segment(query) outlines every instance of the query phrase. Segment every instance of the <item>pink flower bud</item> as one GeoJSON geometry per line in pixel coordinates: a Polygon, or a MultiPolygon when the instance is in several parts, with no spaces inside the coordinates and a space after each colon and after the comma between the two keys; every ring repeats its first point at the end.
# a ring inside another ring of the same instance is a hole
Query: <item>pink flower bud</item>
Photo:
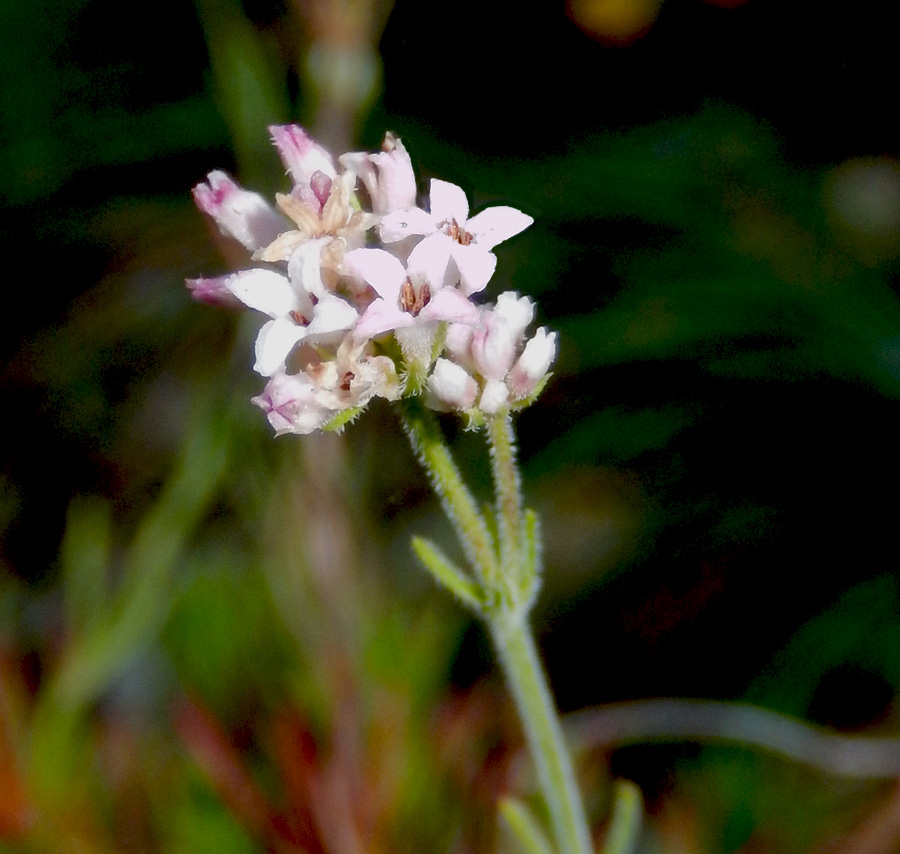
{"type": "Polygon", "coordinates": [[[537,385],[547,372],[556,355],[557,347],[557,332],[548,332],[545,327],[540,327],[526,345],[524,350],[510,373],[508,380],[509,387],[515,399],[523,399],[533,392],[537,385]]]}
{"type": "Polygon", "coordinates": [[[227,173],[217,170],[208,174],[206,183],[201,183],[194,187],[193,195],[197,208],[213,218],[222,234],[237,240],[249,250],[254,251],[268,245],[287,228],[285,220],[259,194],[242,189],[227,173]]]}
{"type": "Polygon", "coordinates": [[[477,392],[477,385],[472,377],[460,366],[446,359],[438,358],[436,362],[432,373],[427,382],[427,389],[432,407],[444,409],[448,408],[469,409],[474,403],[477,392]]]}
{"type": "Polygon", "coordinates": [[[284,165],[294,182],[296,195],[315,213],[320,213],[331,189],[331,183],[337,174],[331,154],[325,149],[311,139],[300,126],[292,124],[279,126],[270,126],[269,130],[284,165]]]}

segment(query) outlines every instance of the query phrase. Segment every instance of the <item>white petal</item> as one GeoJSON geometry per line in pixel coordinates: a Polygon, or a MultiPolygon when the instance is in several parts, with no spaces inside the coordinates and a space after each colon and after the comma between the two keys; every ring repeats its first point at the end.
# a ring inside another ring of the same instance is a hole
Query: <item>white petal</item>
{"type": "Polygon", "coordinates": [[[406,271],[401,262],[385,250],[370,248],[363,248],[347,252],[343,258],[343,269],[345,273],[362,279],[369,283],[382,298],[395,305],[398,301],[401,287],[407,277],[406,271]]]}
{"type": "Polygon", "coordinates": [[[309,334],[324,334],[351,329],[359,319],[358,311],[351,305],[339,297],[330,294],[323,297],[315,306],[313,318],[307,328],[309,334]]]}
{"type": "Polygon", "coordinates": [[[458,225],[462,226],[467,222],[469,209],[467,198],[463,190],[454,184],[437,179],[432,179],[430,186],[430,209],[433,220],[437,223],[456,221],[458,225]]]}
{"type": "Polygon", "coordinates": [[[295,124],[278,126],[273,125],[268,128],[284,165],[296,182],[307,180],[315,171],[321,171],[333,178],[336,172],[332,158],[329,152],[309,137],[302,127],[295,124]]]}
{"type": "Polygon", "coordinates": [[[508,323],[515,336],[520,337],[534,318],[534,302],[526,296],[519,297],[515,292],[504,292],[498,296],[494,312],[508,323]]]}
{"type": "Polygon", "coordinates": [[[557,349],[557,332],[548,332],[545,327],[540,327],[532,338],[527,343],[522,354],[510,373],[509,378],[509,384],[514,396],[518,399],[526,397],[534,390],[538,383],[548,371],[556,355],[557,349]]]}
{"type": "Polygon", "coordinates": [[[479,402],[479,407],[486,415],[495,415],[502,409],[507,406],[509,397],[508,390],[505,383],[501,380],[495,379],[489,379],[486,383],[479,402]]]}
{"type": "Polygon", "coordinates": [[[271,270],[259,268],[237,273],[226,280],[225,285],[231,293],[249,307],[265,313],[272,317],[284,317],[292,311],[300,309],[296,293],[289,280],[282,275],[271,270]]]}
{"type": "Polygon", "coordinates": [[[260,194],[242,189],[227,173],[216,169],[208,174],[206,183],[201,183],[194,187],[193,194],[197,207],[214,219],[222,233],[239,241],[251,252],[268,245],[281,233],[289,229],[290,225],[260,194]]]}
{"type": "Polygon", "coordinates": [[[379,233],[383,242],[388,243],[396,242],[410,236],[431,234],[438,228],[432,215],[418,208],[412,208],[387,214],[381,219],[379,233]]]}
{"type": "Polygon", "coordinates": [[[415,283],[427,282],[434,292],[444,286],[446,273],[454,244],[450,238],[441,233],[426,236],[412,251],[407,261],[407,273],[415,283]]]}
{"type": "Polygon", "coordinates": [[[250,401],[265,411],[271,426],[275,429],[276,435],[282,435],[286,433],[307,434],[322,427],[335,413],[321,406],[316,397],[317,387],[303,375],[290,376],[283,374],[276,374],[268,382],[263,393],[250,401]]]}
{"type": "Polygon", "coordinates": [[[466,245],[454,244],[452,250],[452,256],[460,275],[462,290],[469,295],[480,292],[486,287],[497,265],[496,255],[475,244],[466,245]]]}
{"type": "Polygon", "coordinates": [[[297,290],[320,297],[326,296],[327,292],[321,277],[321,255],[324,245],[329,242],[329,238],[321,238],[304,241],[292,252],[288,261],[288,274],[292,283],[297,290]]]}
{"type": "Polygon", "coordinates": [[[465,228],[472,235],[479,246],[485,249],[490,250],[500,243],[519,233],[533,223],[532,217],[506,205],[488,208],[476,215],[466,223],[465,228]]]}
{"type": "Polygon", "coordinates": [[[307,329],[286,318],[279,318],[265,323],[258,334],[256,342],[256,361],[253,369],[265,376],[272,376],[284,368],[285,362],[293,347],[307,335],[307,329]]]}
{"type": "Polygon", "coordinates": [[[459,365],[443,358],[438,358],[427,384],[428,390],[440,403],[460,409],[468,409],[473,405],[477,394],[477,385],[473,378],[459,365]]]}

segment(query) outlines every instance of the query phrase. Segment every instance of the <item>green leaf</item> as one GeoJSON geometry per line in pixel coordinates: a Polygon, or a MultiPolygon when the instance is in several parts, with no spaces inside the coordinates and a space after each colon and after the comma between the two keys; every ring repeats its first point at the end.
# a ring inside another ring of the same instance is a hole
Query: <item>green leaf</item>
{"type": "Polygon", "coordinates": [[[506,797],[499,802],[499,811],[501,817],[518,842],[523,854],[553,854],[553,849],[539,825],[536,819],[524,803],[514,798],[506,797]]]}
{"type": "Polygon", "coordinates": [[[412,547],[418,558],[438,582],[453,593],[465,604],[478,613],[483,612],[484,602],[484,594],[476,583],[466,576],[464,572],[449,559],[443,553],[433,542],[422,537],[414,536],[412,540],[412,547]]]}
{"type": "Polygon", "coordinates": [[[613,808],[609,828],[601,854],[631,854],[635,849],[641,829],[643,817],[643,801],[641,792],[637,785],[628,780],[619,780],[615,783],[613,808]]]}
{"type": "Polygon", "coordinates": [[[532,603],[540,587],[541,577],[541,542],[539,520],[534,510],[526,508],[524,512],[525,527],[522,548],[522,592],[526,602],[532,603]]]}

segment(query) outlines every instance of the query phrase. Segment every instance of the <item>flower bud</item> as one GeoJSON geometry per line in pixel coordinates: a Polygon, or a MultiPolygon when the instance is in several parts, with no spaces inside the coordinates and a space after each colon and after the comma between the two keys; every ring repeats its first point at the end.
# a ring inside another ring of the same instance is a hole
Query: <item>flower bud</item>
{"type": "Polygon", "coordinates": [[[523,399],[533,392],[537,385],[547,372],[556,355],[557,345],[557,332],[548,332],[545,327],[540,327],[526,345],[524,350],[510,373],[508,380],[510,389],[515,399],[523,399]]]}

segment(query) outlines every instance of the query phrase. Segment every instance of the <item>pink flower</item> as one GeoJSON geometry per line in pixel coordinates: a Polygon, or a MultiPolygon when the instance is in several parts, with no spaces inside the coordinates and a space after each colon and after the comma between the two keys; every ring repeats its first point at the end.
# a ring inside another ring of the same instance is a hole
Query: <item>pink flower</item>
{"type": "Polygon", "coordinates": [[[490,207],[469,219],[469,206],[464,192],[459,186],[433,178],[430,193],[430,214],[418,207],[388,214],[381,220],[380,233],[385,243],[395,242],[414,235],[424,235],[423,244],[443,244],[451,263],[446,270],[447,284],[461,283],[464,293],[473,294],[483,290],[493,274],[497,261],[492,249],[501,242],[521,232],[534,221],[530,216],[508,206],[490,207]]]}
{"type": "Polygon", "coordinates": [[[416,181],[410,158],[400,139],[387,132],[382,145],[382,150],[376,153],[358,152],[344,154],[339,159],[340,163],[357,174],[365,185],[372,203],[372,210],[379,215],[414,207],[416,200],[416,181]]]}
{"type": "Polygon", "coordinates": [[[292,124],[279,126],[275,125],[269,127],[273,141],[284,164],[294,184],[294,193],[312,212],[320,213],[330,193],[332,183],[337,174],[331,154],[317,143],[312,140],[300,126],[292,124]]]}
{"type": "Polygon", "coordinates": [[[222,234],[235,239],[252,252],[267,245],[286,229],[287,223],[261,195],[243,189],[224,172],[218,170],[208,173],[207,182],[196,185],[193,190],[194,201],[200,210],[213,218],[222,234]]]}
{"type": "Polygon", "coordinates": [[[372,287],[378,296],[364,312],[354,332],[355,340],[374,338],[386,332],[412,326],[447,321],[463,323],[478,323],[478,310],[464,295],[454,288],[442,287],[443,269],[446,263],[442,255],[423,243],[411,252],[406,268],[396,257],[384,250],[364,248],[351,251],[344,256],[344,271],[365,281],[372,287]]]}

